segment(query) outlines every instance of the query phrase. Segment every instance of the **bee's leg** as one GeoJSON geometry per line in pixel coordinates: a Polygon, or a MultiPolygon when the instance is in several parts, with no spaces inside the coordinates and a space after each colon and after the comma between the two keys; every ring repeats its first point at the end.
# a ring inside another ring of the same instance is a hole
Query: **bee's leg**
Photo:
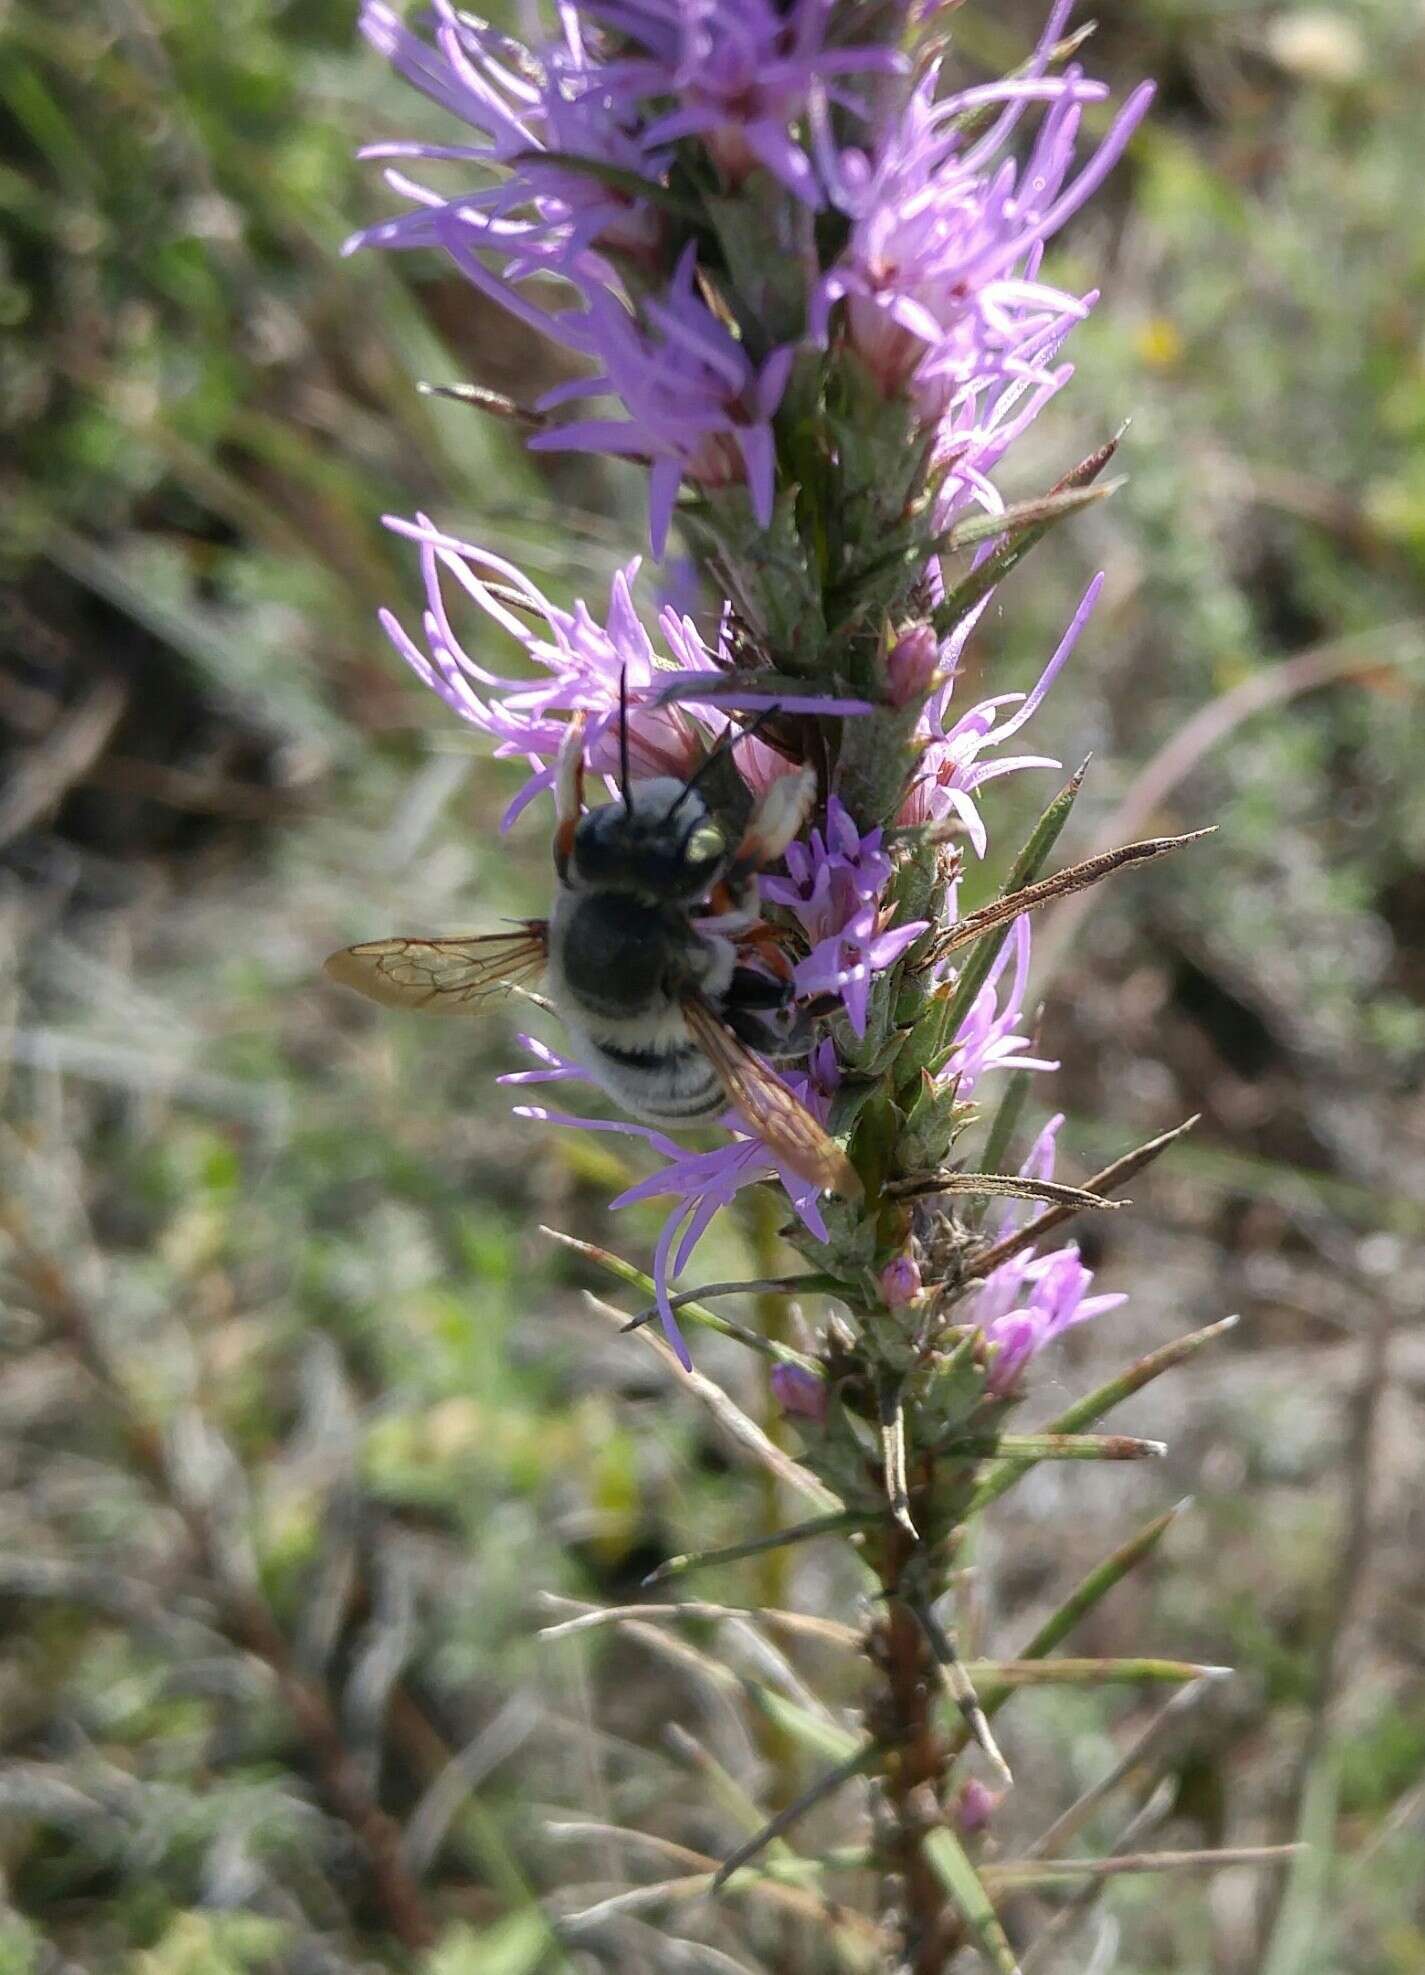
{"type": "Polygon", "coordinates": [[[726,1003],[746,1010],[781,1010],[788,1005],[790,998],[790,979],[775,979],[757,970],[739,965],[735,969],[725,997],[726,1003]]]}
{"type": "Polygon", "coordinates": [[[841,1008],[840,997],[831,994],[819,995],[799,1004],[793,1003],[790,980],[776,981],[753,969],[737,967],[720,1007],[725,1019],[739,1038],[777,1062],[793,1062],[806,1056],[817,1039],[815,1022],[841,1008]]]}
{"type": "Polygon", "coordinates": [[[553,853],[557,875],[562,883],[566,878],[576,829],[583,812],[585,715],[577,711],[570,720],[557,760],[554,787],[556,822],[553,853]]]}
{"type": "Polygon", "coordinates": [[[756,958],[766,969],[783,982],[790,983],[793,971],[793,961],[783,944],[784,934],[777,928],[760,919],[735,937],[739,955],[749,955],[756,958]]]}
{"type": "Polygon", "coordinates": [[[758,801],[724,880],[735,897],[756,873],[780,858],[810,816],[816,794],[816,773],[809,765],[777,778],[758,801]]]}

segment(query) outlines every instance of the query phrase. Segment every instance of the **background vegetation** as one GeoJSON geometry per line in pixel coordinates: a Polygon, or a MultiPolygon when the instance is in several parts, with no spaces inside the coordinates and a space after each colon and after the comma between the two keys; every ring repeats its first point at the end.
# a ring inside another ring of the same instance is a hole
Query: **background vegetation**
{"type": "MultiPolygon", "coordinates": [[[[1,927],[16,964],[4,1001],[4,1314],[0,1350],[0,1972],[428,1969],[432,1975],[826,1966],[773,1903],[622,1914],[556,1935],[552,1920],[655,1868],[572,1820],[617,1820],[717,1853],[734,1841],[757,1768],[794,1787],[800,1755],[774,1731],[749,1745],[715,1674],[723,1664],[841,1694],[830,1648],[785,1637],[779,1665],[734,1622],[533,1644],[548,1600],[626,1597],[667,1554],[739,1532],[758,1484],[580,1292],[598,1281],[541,1223],[645,1257],[653,1220],[604,1215],[622,1154],[508,1118],[511,1021],[457,1031],[367,1017],[317,980],[329,947],[399,926],[470,927],[537,902],[548,875],[541,828],[493,834],[508,785],[386,650],[373,611],[416,607],[415,569],[377,517],[421,506],[518,559],[557,594],[598,593],[641,532],[638,488],[612,464],[533,463],[472,413],[416,395],[412,380],[474,377],[529,395],[531,350],[432,260],[339,259],[342,237],[383,201],[354,144],[412,123],[413,101],[354,40],[351,0],[11,0],[0,8],[1,927]]],[[[1409,0],[1284,10],[1247,0],[1104,0],[1098,71],[1161,79],[1161,104],[1114,188],[1061,250],[1108,298],[1074,345],[1081,374],[1017,457],[1027,495],[1130,416],[1127,488],[1043,548],[971,654],[977,680],[1030,678],[1091,566],[1109,570],[1105,605],[1039,724],[1038,742],[1096,762],[1066,852],[1152,826],[1223,825],[1212,846],[1045,924],[1043,1039],[1065,1067],[1033,1100],[1067,1109],[1065,1177],[1198,1110],[1201,1126],[1092,1246],[1129,1306],[1065,1344],[1041,1381],[1044,1416],[1126,1355],[1235,1309],[1244,1322],[1211,1360],[1153,1386],[1121,1423],[1172,1441],[1154,1470],[1045,1467],[1001,1506],[969,1592],[982,1640],[1018,1639],[1112,1539],[1191,1490],[1157,1563],[1094,1616],[1083,1651],[1165,1651],[1237,1667],[1160,1731],[1170,1781],[1144,1804],[1131,1773],[1094,1828],[1111,1841],[1132,1813],[1160,1845],[1315,1841],[1290,1876],[1116,1882],[1063,1963],[1155,1975],[1399,1975],[1425,1969],[1425,1571],[1421,1199],[1425,1192],[1425,780],[1419,775],[1425,618],[1425,209],[1418,196],[1425,19],[1409,0]]],[[[1128,1690],[1022,1694],[1001,1718],[1021,1787],[995,1825],[1004,1854],[1130,1745],[1158,1704],[1128,1690]]],[[[855,1623],[855,1593],[810,1552],[777,1579],[750,1562],[706,1579],[706,1597],[781,1603],[855,1623]]],[[[967,64],[997,70],[1024,50],[1028,10],[968,6],[959,33],[967,64]]],[[[704,1337],[704,1368],[742,1378],[704,1337]]]]}

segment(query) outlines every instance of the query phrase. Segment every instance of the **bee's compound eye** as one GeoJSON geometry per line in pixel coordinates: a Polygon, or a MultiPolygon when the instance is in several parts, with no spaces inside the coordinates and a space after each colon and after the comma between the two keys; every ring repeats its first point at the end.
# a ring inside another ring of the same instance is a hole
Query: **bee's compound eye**
{"type": "Polygon", "coordinates": [[[709,822],[701,824],[693,831],[686,844],[684,855],[686,864],[691,870],[700,872],[710,870],[726,855],[727,843],[725,835],[717,825],[709,822]]]}

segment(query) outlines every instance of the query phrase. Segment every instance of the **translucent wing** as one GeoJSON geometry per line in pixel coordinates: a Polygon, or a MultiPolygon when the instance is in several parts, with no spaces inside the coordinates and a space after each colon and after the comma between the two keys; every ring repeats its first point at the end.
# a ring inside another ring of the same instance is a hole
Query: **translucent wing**
{"type": "Polygon", "coordinates": [[[498,990],[534,981],[544,969],[547,951],[547,921],[529,921],[513,932],[432,939],[395,937],[367,942],[335,953],[325,962],[325,972],[334,980],[383,1005],[439,1013],[457,1013],[498,990]]]}
{"type": "Polygon", "coordinates": [[[682,1001],[689,1032],[713,1066],[732,1105],[790,1170],[822,1190],[853,1200],[862,1196],[862,1183],[848,1159],[813,1116],[755,1053],[740,1041],[705,1000],[690,995],[682,1001]]]}

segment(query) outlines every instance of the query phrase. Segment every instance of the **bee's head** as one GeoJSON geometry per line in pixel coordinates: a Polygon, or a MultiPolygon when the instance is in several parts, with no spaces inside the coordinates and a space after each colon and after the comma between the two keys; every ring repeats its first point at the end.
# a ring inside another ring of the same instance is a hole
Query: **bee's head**
{"type": "Polygon", "coordinates": [[[631,804],[621,799],[586,812],[575,829],[570,874],[581,886],[629,893],[659,902],[692,903],[706,896],[728,862],[732,849],[726,832],[707,807],[699,793],[674,778],[659,778],[637,784],[631,804]]]}

